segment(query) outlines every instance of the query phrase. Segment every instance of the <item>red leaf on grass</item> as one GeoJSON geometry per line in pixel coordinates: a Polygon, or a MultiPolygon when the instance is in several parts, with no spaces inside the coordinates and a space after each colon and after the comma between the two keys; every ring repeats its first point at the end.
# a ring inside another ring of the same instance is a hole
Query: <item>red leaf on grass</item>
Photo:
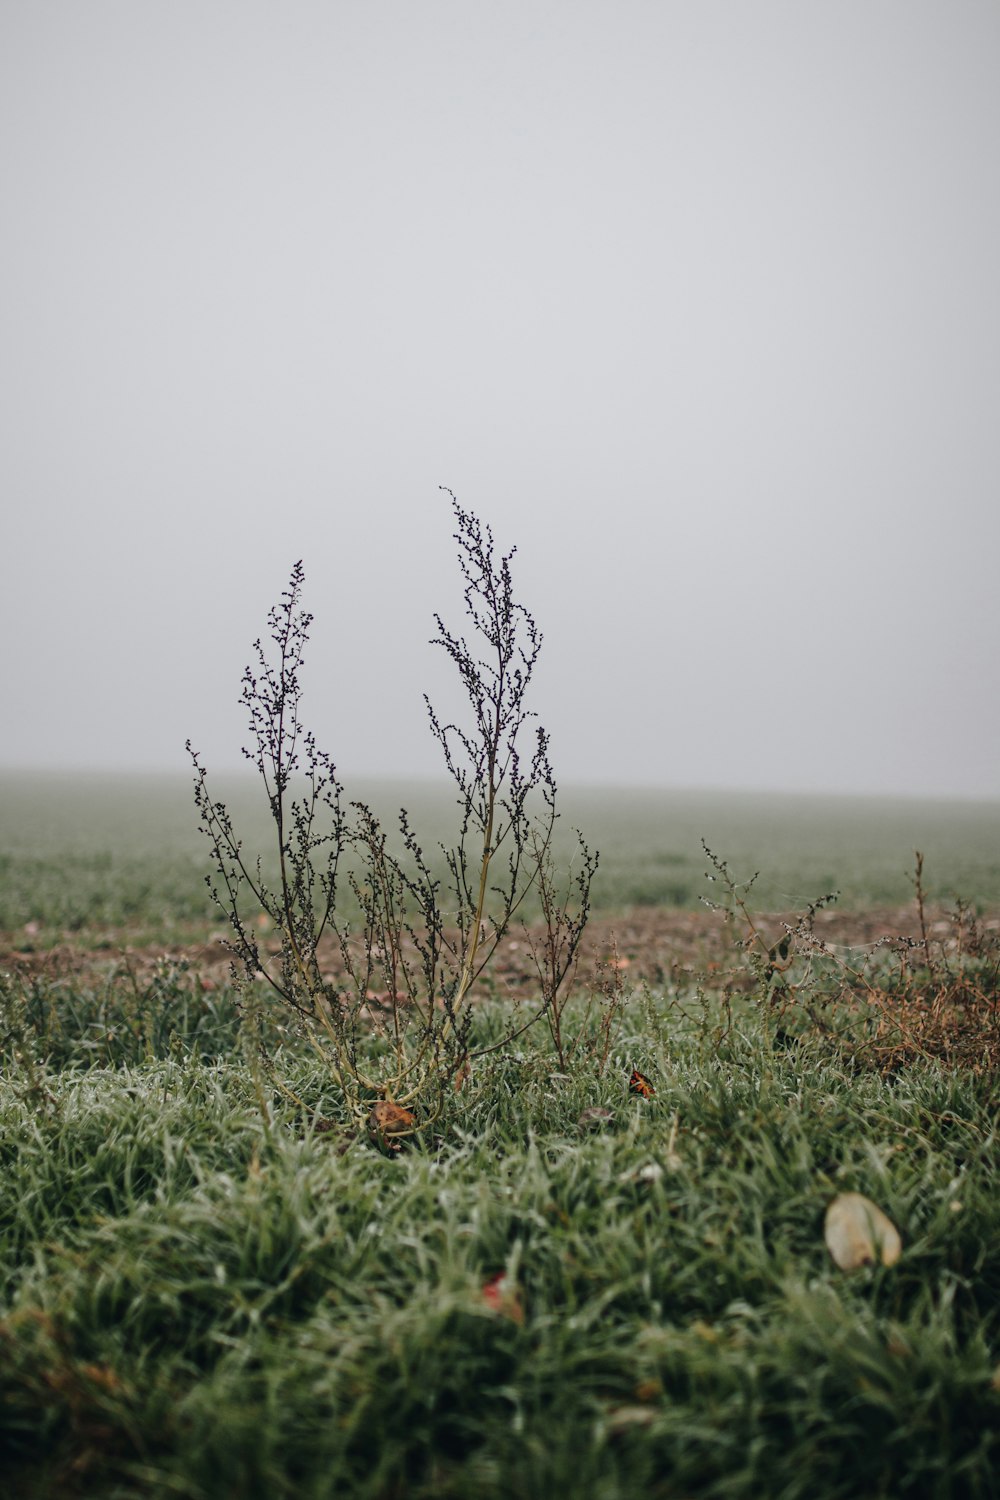
{"type": "Polygon", "coordinates": [[[517,1284],[513,1282],[506,1272],[499,1272],[488,1280],[482,1288],[482,1298],[486,1305],[493,1311],[520,1325],[524,1322],[524,1310],[517,1284]]]}

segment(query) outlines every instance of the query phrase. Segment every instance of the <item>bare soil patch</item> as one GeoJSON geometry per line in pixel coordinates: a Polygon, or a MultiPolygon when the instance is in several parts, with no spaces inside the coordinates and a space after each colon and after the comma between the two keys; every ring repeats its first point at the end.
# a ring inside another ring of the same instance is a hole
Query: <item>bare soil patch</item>
{"type": "MultiPolygon", "coordinates": [[[[614,917],[598,916],[589,923],[582,946],[577,981],[586,985],[598,964],[614,964],[634,983],[658,985],[695,976],[711,976],[717,984],[744,968],[736,944],[745,934],[716,911],[640,907],[614,917]]],[[[0,968],[51,978],[97,980],[127,966],[139,980],[164,964],[186,964],[192,983],[210,991],[228,982],[231,959],[220,932],[205,940],[136,945],[126,929],[103,934],[99,950],[68,938],[52,946],[34,948],[21,933],[0,934],[0,968]]],[[[864,952],[889,939],[921,940],[919,917],[914,905],[842,912],[832,908],[815,914],[815,937],[845,957],[863,958],[864,952]]],[[[518,997],[537,989],[531,949],[543,940],[539,928],[514,930],[503,940],[487,973],[493,992],[518,997]]],[[[937,953],[956,948],[960,937],[954,912],[941,907],[925,911],[927,935],[937,953]]],[[[778,941],[797,914],[754,914],[767,941],[778,941]]],[[[340,968],[334,943],[324,943],[320,953],[334,979],[340,968]]],[[[988,913],[977,921],[981,932],[1000,936],[1000,913],[988,913]]],[[[280,944],[265,932],[260,934],[260,953],[276,958],[280,944]]]]}

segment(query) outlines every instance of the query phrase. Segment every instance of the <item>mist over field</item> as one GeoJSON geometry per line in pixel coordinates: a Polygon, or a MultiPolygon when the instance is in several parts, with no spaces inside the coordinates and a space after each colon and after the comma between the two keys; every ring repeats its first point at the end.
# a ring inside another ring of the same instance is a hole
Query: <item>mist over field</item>
{"type": "MultiPolygon", "coordinates": [[[[986,908],[1000,903],[1000,804],[953,800],[917,800],[569,786],[560,787],[555,847],[560,870],[579,867],[574,830],[578,828],[601,859],[592,894],[596,911],[612,913],[636,906],[696,909],[715,896],[703,839],[742,882],[756,875],[754,901],[762,910],[791,911],[836,890],[839,910],[912,903],[915,850],[924,854],[926,891],[936,904],[950,906],[957,898],[986,908]]],[[[207,898],[203,879],[212,869],[208,843],[199,833],[190,777],[156,774],[0,773],[0,822],[4,831],[0,873],[0,930],[62,919],[79,923],[89,908],[111,927],[122,919],[121,901],[145,924],[221,922],[207,898]]],[[[397,850],[396,814],[404,806],[424,847],[434,859],[456,839],[460,816],[455,791],[446,780],[346,779],[345,799],[360,798],[375,809],[397,850]]],[[[273,873],[275,836],[264,789],[255,775],[247,772],[209,775],[210,793],[226,802],[248,853],[273,873]]]]}
{"type": "Polygon", "coordinates": [[[239,675],[296,558],[306,561],[305,604],[316,616],[306,673],[306,716],[346,774],[411,778],[439,773],[421,694],[449,707],[448,663],[427,648],[435,613],[461,620],[447,485],[517,551],[515,583],[546,635],[534,696],[566,784],[1000,798],[1000,613],[994,568],[1000,545],[1000,305],[995,284],[1000,222],[1000,9],[984,0],[845,0],[837,5],[664,3],[326,4],[313,0],[136,6],[44,0],[0,14],[0,291],[5,583],[0,602],[2,766],[183,771],[189,735],[213,768],[240,768],[239,675]]]}

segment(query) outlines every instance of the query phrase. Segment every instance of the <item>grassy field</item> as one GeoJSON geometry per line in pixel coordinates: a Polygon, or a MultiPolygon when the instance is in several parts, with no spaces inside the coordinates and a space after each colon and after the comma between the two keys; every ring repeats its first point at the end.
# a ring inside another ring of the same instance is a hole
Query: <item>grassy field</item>
{"type": "Polygon", "coordinates": [[[604,1072],[586,1055],[558,1074],[542,1041],[485,1063],[433,1138],[389,1158],[328,1128],[338,1103],[313,1063],[287,1053],[281,1065],[310,1112],[271,1099],[264,1123],[223,994],[192,1010],[181,983],[161,976],[149,1008],[174,1009],[177,1026],[157,1036],[129,1024],[136,997],[121,993],[117,1022],[106,996],[74,994],[76,1038],[35,1014],[14,1027],[7,1003],[3,1123],[0,1438],[13,1495],[186,1496],[551,1496],[992,1496],[1000,1451],[1000,1213],[994,1077],[920,1064],[886,1077],[854,1068],[819,1038],[779,1047],[758,1010],[749,1005],[722,1038],[711,1013],[674,996],[633,996],[604,1072]],[[864,1191],[900,1226],[905,1250],[897,1266],[838,1271],[822,1242],[824,1204],[838,1190],[864,1191]],[[652,1100],[630,1095],[626,1079],[634,1062],[655,1082],[652,1100]],[[104,1040],[87,1030],[87,1011],[102,1002],[104,1040]],[[583,1114],[597,1105],[609,1111],[594,1129],[583,1114]]]}
{"type": "MultiPolygon", "coordinates": [[[[958,897],[982,907],[1000,906],[1000,803],[926,802],[765,795],[567,788],[561,794],[563,847],[568,857],[572,849],[571,828],[577,825],[602,856],[594,891],[595,910],[614,913],[635,906],[696,907],[707,891],[702,837],[745,879],[760,870],[756,898],[762,909],[789,910],[834,889],[845,909],[899,905],[910,899],[914,849],[923,850],[929,893],[942,902],[958,897]]],[[[94,943],[110,928],[127,927],[155,939],[215,923],[203,878],[209,864],[205,842],[198,834],[189,779],[169,776],[76,776],[0,772],[0,933],[35,925],[34,939],[44,944],[67,931],[94,943]]],[[[455,837],[456,811],[452,792],[435,784],[382,783],[353,786],[390,824],[399,805],[406,805],[428,850],[455,837]]],[[[271,859],[272,836],[263,794],[252,777],[221,777],[216,790],[228,802],[250,848],[271,859]]]]}
{"type": "MultiPolygon", "coordinates": [[[[565,1026],[577,1045],[559,1067],[543,1025],[480,1060],[430,1132],[388,1155],[352,1131],[330,1076],[272,1014],[264,1022],[273,1075],[238,1028],[233,993],[201,972],[199,957],[120,959],[124,940],[212,930],[200,883],[203,860],[183,786],[131,778],[75,784],[23,779],[3,782],[2,919],[9,938],[0,998],[0,1452],[3,1493],[29,1500],[276,1497],[398,1500],[573,1496],[575,1500],[682,1500],[686,1497],[990,1497],[1000,1492],[1000,1215],[996,1077],[1000,1048],[997,936],[947,925],[930,946],[869,948],[862,962],[806,947],[781,982],[732,946],[734,931],[716,922],[717,962],[610,990],[573,999],[565,1026]],[[826,1204],[848,1190],[866,1194],[890,1216],[903,1237],[900,1261],[841,1271],[823,1242],[826,1204]],[[653,1083],[648,1099],[629,1090],[635,1067],[653,1083]],[[67,937],[87,951],[84,965],[67,962],[67,937]]],[[[705,890],[701,835],[743,875],[761,867],[761,904],[785,910],[838,884],[849,907],[906,902],[913,847],[924,849],[929,889],[993,912],[1000,903],[997,808],[578,793],[566,809],[606,853],[599,904],[608,913],[661,900],[692,909],[705,890]]],[[[486,1001],[474,1011],[477,1043],[495,1038],[510,1008],[486,1001]]]]}

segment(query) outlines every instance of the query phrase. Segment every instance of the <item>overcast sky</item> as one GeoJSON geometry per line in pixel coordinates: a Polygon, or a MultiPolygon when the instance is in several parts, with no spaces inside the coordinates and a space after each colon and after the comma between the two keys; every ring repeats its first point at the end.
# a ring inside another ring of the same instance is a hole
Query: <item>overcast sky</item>
{"type": "Polygon", "coordinates": [[[239,674],[295,559],[303,557],[315,626],[305,674],[306,714],[345,772],[431,774],[439,767],[420,693],[446,697],[444,654],[428,647],[435,612],[462,619],[446,484],[517,551],[515,581],[546,635],[535,698],[562,781],[979,796],[1000,796],[1000,6],[993,0],[503,0],[169,0],[5,0],[0,9],[0,473],[3,531],[0,765],[183,768],[188,734],[213,768],[239,763],[239,674]]]}

